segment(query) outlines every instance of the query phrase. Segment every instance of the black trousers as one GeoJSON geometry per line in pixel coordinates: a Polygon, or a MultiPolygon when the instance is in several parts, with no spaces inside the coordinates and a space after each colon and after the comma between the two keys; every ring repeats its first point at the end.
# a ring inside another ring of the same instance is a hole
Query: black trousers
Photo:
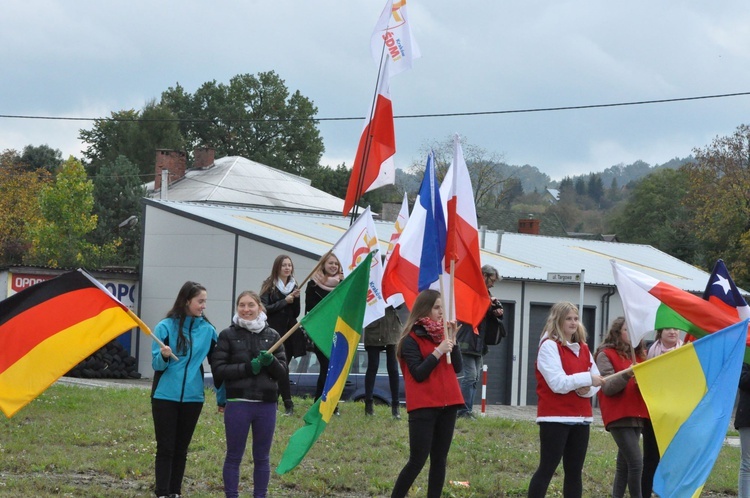
{"type": "Polygon", "coordinates": [[[189,402],[183,403],[157,399],[152,399],[152,412],[157,445],[155,463],[155,496],[164,496],[172,494],[181,494],[181,487],[185,469],[188,449],[203,406],[203,402],[189,402]]]}
{"type": "Polygon", "coordinates": [[[373,398],[373,393],[377,372],[379,368],[380,352],[385,348],[386,354],[387,370],[389,378],[389,384],[391,395],[392,406],[399,407],[399,369],[395,351],[396,345],[386,345],[384,346],[365,346],[368,357],[368,363],[365,378],[365,398],[370,402],[373,398]]]}
{"type": "Polygon", "coordinates": [[[429,455],[430,463],[428,481],[427,498],[440,498],[445,480],[448,453],[452,442],[458,405],[444,408],[426,408],[409,411],[409,439],[410,453],[408,461],[398,476],[390,498],[405,498],[411,486],[421,471],[429,455]]]}
{"type": "Polygon", "coordinates": [[[564,498],[580,498],[582,494],[582,471],[588,444],[590,428],[588,424],[581,424],[575,425],[551,422],[539,422],[540,448],[540,463],[529,484],[528,498],[544,498],[551,480],[561,460],[563,461],[564,478],[563,491],[564,498]]]}

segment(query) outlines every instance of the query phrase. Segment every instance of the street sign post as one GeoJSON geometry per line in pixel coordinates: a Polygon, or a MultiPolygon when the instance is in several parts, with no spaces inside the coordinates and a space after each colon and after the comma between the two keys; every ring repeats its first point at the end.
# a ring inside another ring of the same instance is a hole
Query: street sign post
{"type": "Polygon", "coordinates": [[[582,317],[583,299],[584,301],[585,270],[583,269],[578,273],[567,273],[551,272],[547,274],[547,281],[555,283],[578,283],[580,287],[579,302],[579,317],[582,317]]]}

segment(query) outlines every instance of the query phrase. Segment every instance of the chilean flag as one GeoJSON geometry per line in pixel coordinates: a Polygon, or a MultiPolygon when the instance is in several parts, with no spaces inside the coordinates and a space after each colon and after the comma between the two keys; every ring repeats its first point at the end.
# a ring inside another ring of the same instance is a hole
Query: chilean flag
{"type": "Polygon", "coordinates": [[[750,318],[750,307],[740,293],[730,276],[727,268],[723,260],[719,259],[715,264],[703,295],[703,299],[707,300],[727,312],[737,316],[738,321],[750,318]]]}
{"type": "Polygon", "coordinates": [[[386,300],[392,295],[401,293],[407,306],[410,310],[419,292],[438,283],[442,271],[446,242],[446,225],[434,168],[434,159],[431,152],[427,159],[426,169],[419,193],[410,217],[385,267],[382,283],[383,294],[386,300]]]}
{"type": "Polygon", "coordinates": [[[440,189],[441,196],[447,200],[447,239],[445,257],[445,270],[450,273],[451,262],[454,262],[454,303],[460,303],[456,310],[456,319],[476,327],[481,322],[490,306],[489,294],[482,274],[476,212],[470,176],[464,159],[460,143],[456,135],[454,142],[454,155],[453,160],[440,189]]]}
{"type": "Polygon", "coordinates": [[[364,193],[382,186],[395,183],[395,167],[393,159],[396,150],[393,112],[389,86],[389,58],[383,64],[374,105],[371,110],[370,118],[362,131],[347,190],[343,212],[344,217],[348,214],[354,205],[364,193]]]}

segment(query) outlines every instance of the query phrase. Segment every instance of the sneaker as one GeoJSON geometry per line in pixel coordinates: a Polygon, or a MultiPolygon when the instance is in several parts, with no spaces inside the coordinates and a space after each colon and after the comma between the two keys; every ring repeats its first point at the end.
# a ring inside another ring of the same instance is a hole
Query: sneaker
{"type": "Polygon", "coordinates": [[[467,411],[463,411],[458,413],[457,417],[460,418],[468,419],[472,420],[476,419],[476,416],[471,412],[467,411]]]}
{"type": "Polygon", "coordinates": [[[283,412],[283,416],[294,416],[294,407],[292,406],[286,408],[284,414],[283,412]]]}
{"type": "Polygon", "coordinates": [[[401,420],[401,417],[399,411],[399,407],[397,404],[392,406],[392,416],[394,420],[401,420]]]}
{"type": "Polygon", "coordinates": [[[336,408],[334,410],[333,414],[336,416],[340,416],[340,414],[338,406],[336,406],[336,408]]]}

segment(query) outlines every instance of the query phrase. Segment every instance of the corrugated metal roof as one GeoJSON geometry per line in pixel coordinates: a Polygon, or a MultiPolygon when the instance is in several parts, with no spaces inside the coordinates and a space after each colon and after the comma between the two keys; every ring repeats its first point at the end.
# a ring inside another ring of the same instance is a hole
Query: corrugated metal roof
{"type": "MultiPolygon", "coordinates": [[[[291,209],[303,209],[333,212],[341,212],[344,204],[343,200],[311,186],[309,180],[279,170],[238,156],[231,156],[215,160],[214,166],[204,169],[187,170],[185,177],[169,185],[167,196],[169,200],[180,201],[206,202],[279,207],[291,209]]],[[[160,192],[153,192],[154,182],[146,185],[151,198],[159,198],[160,192]]]]}
{"type": "MultiPolygon", "coordinates": [[[[687,291],[702,292],[708,280],[708,273],[647,245],[632,244],[512,233],[500,234],[487,230],[481,255],[482,263],[495,266],[504,279],[535,281],[547,281],[547,273],[577,273],[585,269],[585,284],[615,286],[610,260],[616,261],[687,291]],[[499,252],[495,251],[500,237],[499,252]]],[[[149,200],[148,204],[221,226],[232,232],[249,235],[297,248],[301,251],[322,255],[339,239],[349,226],[349,219],[342,216],[235,206],[226,206],[181,202],[149,200]]],[[[383,255],[387,249],[387,243],[394,229],[393,222],[375,221],[383,255]]]]}

